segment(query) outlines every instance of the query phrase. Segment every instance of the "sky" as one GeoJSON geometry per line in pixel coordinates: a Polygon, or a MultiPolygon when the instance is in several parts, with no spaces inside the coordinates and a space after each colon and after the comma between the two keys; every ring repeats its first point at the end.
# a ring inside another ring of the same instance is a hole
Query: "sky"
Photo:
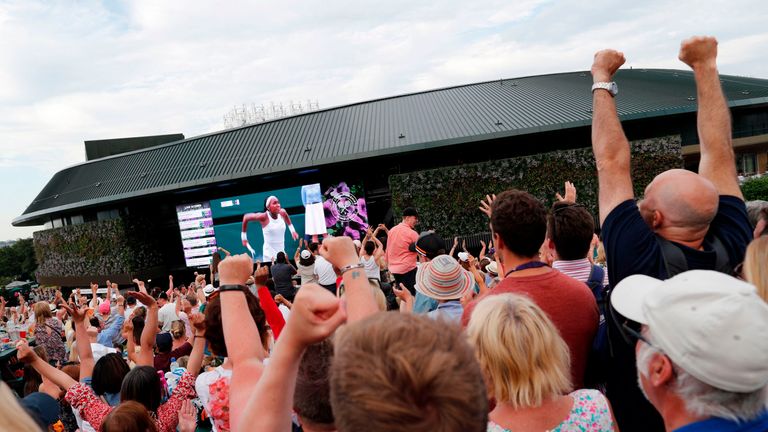
{"type": "Polygon", "coordinates": [[[72,1],[0,0],[0,204],[0,240],[28,237],[43,227],[13,228],[10,220],[20,215],[57,171],[85,160],[84,140],[177,133],[190,137],[224,129],[224,117],[234,106],[316,100],[324,108],[400,94],[480,81],[589,69],[594,52],[605,47],[624,51],[628,67],[685,68],[676,58],[681,39],[700,33],[718,37],[720,73],[768,78],[768,62],[763,58],[768,42],[768,4],[763,0],[731,2],[703,0],[653,1],[636,2],[555,0],[486,1],[448,0],[421,2],[416,0],[230,1],[216,2],[192,0],[72,1]]]}

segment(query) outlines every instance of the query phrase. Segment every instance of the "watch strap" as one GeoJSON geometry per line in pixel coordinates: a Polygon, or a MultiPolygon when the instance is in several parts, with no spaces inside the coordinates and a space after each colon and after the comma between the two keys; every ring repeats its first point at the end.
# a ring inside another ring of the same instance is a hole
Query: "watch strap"
{"type": "Polygon", "coordinates": [[[609,92],[613,97],[618,93],[617,88],[615,82],[594,82],[591,88],[592,92],[599,89],[605,90],[609,92]]]}
{"type": "Polygon", "coordinates": [[[221,285],[217,288],[219,292],[232,291],[242,291],[247,289],[245,285],[229,284],[225,285],[221,285]]]}

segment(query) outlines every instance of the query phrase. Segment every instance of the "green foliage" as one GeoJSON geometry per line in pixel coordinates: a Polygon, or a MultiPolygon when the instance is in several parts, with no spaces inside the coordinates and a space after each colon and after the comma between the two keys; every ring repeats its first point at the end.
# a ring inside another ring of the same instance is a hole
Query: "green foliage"
{"type": "Polygon", "coordinates": [[[35,253],[40,264],[37,275],[49,277],[61,277],[91,275],[96,276],[106,276],[116,274],[124,274],[154,266],[160,261],[160,256],[148,236],[152,229],[149,220],[131,218],[125,218],[94,222],[35,232],[34,237],[35,253]]]}
{"type": "MultiPolygon", "coordinates": [[[[392,194],[393,210],[397,216],[404,207],[413,206],[418,210],[422,229],[433,228],[446,238],[459,235],[488,232],[488,219],[478,210],[479,202],[486,194],[497,193],[512,188],[528,191],[548,206],[554,201],[556,192],[564,193],[564,181],[573,181],[578,191],[577,200],[597,216],[597,173],[591,148],[552,152],[514,158],[414,172],[390,176],[389,181],[392,194]]],[[[636,196],[642,196],[643,190],[653,177],[664,170],[682,167],[682,160],[679,135],[632,142],[632,175],[636,196]]]]}
{"type": "Polygon", "coordinates": [[[0,285],[4,285],[14,280],[23,280],[34,279],[37,263],[35,255],[32,238],[21,239],[9,246],[0,249],[0,285]]]}
{"type": "Polygon", "coordinates": [[[768,201],[768,176],[763,176],[759,177],[754,177],[747,180],[741,185],[742,192],[746,201],[759,200],[763,200],[768,201]]]}

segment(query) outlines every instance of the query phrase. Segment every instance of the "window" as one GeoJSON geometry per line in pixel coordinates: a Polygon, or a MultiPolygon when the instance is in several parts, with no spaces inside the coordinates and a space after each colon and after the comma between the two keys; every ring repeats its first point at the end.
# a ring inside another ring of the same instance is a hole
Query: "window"
{"type": "Polygon", "coordinates": [[[755,153],[740,153],[736,155],[736,160],[737,172],[741,175],[751,175],[757,173],[757,158],[755,153]]]}
{"type": "Polygon", "coordinates": [[[73,225],[83,224],[84,223],[84,219],[82,215],[72,215],[70,218],[70,224],[73,225]]]}
{"type": "Polygon", "coordinates": [[[97,212],[97,221],[101,221],[120,218],[119,217],[119,211],[116,209],[112,209],[110,210],[106,210],[97,212]]]}

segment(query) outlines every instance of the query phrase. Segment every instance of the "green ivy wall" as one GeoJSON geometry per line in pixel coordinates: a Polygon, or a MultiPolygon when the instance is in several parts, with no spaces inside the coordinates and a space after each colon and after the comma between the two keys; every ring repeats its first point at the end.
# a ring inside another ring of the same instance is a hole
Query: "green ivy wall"
{"type": "Polygon", "coordinates": [[[87,276],[92,277],[130,274],[139,270],[156,266],[162,258],[157,252],[156,247],[146,235],[152,232],[151,221],[137,218],[122,218],[118,219],[86,223],[41,231],[34,233],[34,244],[38,267],[36,274],[38,278],[78,277],[87,276]]]}
{"type": "MultiPolygon", "coordinates": [[[[488,231],[487,219],[478,209],[480,200],[487,194],[500,192],[510,188],[525,190],[537,197],[547,206],[551,205],[557,192],[563,193],[564,181],[571,181],[577,186],[578,201],[587,207],[593,214],[597,215],[597,177],[592,148],[584,148],[537,154],[528,156],[393,175],[389,178],[394,214],[398,216],[405,207],[412,206],[419,211],[421,228],[433,228],[445,238],[488,231]]],[[[644,187],[660,172],[673,168],[681,168],[683,164],[679,135],[631,142],[632,175],[636,196],[642,196],[644,187]]]]}

